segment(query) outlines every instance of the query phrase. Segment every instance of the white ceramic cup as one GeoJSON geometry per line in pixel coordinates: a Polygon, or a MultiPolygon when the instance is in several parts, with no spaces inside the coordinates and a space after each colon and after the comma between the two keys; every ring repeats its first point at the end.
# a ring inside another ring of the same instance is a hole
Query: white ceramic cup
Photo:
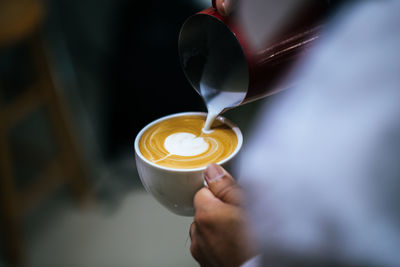
{"type": "MultiPolygon", "coordinates": [[[[146,190],[152,194],[160,203],[175,214],[186,216],[194,216],[193,200],[194,196],[198,190],[205,186],[203,173],[207,166],[199,167],[201,168],[185,169],[171,168],[158,165],[146,159],[141,153],[139,149],[139,141],[142,135],[147,129],[153,125],[170,118],[191,115],[200,115],[206,117],[207,113],[201,112],[185,112],[166,116],[152,122],[142,129],[137,136],[135,140],[136,164],[140,178],[146,190]]],[[[241,148],[243,141],[242,133],[238,127],[224,117],[219,116],[217,119],[231,127],[237,136],[238,142],[237,146],[233,153],[226,158],[216,163],[226,168],[228,163],[237,155],[241,148]]]]}

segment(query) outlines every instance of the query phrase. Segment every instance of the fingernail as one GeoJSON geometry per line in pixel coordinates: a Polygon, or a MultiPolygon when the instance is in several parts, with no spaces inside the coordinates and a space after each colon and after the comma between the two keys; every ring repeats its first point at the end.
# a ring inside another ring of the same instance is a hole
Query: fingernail
{"type": "Polygon", "coordinates": [[[212,164],[208,165],[204,173],[204,176],[208,184],[209,183],[214,182],[220,179],[224,176],[224,172],[222,168],[216,164],[212,164]]]}

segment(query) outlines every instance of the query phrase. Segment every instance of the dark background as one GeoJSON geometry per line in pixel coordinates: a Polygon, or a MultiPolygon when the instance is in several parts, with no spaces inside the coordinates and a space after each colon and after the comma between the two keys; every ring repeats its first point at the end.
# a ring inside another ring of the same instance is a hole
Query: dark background
{"type": "Polygon", "coordinates": [[[154,0],[146,1],[103,1],[103,5],[96,1],[68,1],[62,0],[51,2],[51,9],[55,12],[49,14],[52,25],[49,34],[63,35],[64,40],[71,57],[72,64],[83,70],[77,72],[80,86],[79,94],[83,100],[85,105],[97,110],[96,119],[105,121],[98,128],[98,135],[104,142],[103,151],[106,157],[112,157],[125,148],[134,138],[140,129],[151,121],[165,115],[178,112],[204,110],[201,98],[197,94],[191,87],[184,75],[178,59],[178,39],[180,27],[188,16],[198,11],[202,8],[199,4],[192,1],[158,1],[154,0]],[[97,88],[87,88],[85,83],[97,83],[97,88]]]}

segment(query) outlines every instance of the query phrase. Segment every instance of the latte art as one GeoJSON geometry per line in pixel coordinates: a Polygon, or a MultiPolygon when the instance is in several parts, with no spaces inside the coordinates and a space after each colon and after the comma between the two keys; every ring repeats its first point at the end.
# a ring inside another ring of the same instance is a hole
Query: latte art
{"type": "Polygon", "coordinates": [[[238,140],[234,131],[227,125],[220,121],[216,120],[212,127],[212,130],[209,134],[202,131],[205,121],[205,117],[197,115],[187,115],[179,117],[173,117],[153,125],[144,132],[139,141],[139,148],[141,153],[145,158],[158,165],[174,168],[191,169],[205,166],[210,163],[216,163],[226,158],[233,153],[238,143],[238,140]]]}
{"type": "Polygon", "coordinates": [[[198,155],[204,152],[208,149],[209,145],[204,139],[203,137],[197,137],[193,134],[189,133],[174,133],[167,137],[164,142],[164,146],[170,154],[182,156],[193,156],[198,155]]]}

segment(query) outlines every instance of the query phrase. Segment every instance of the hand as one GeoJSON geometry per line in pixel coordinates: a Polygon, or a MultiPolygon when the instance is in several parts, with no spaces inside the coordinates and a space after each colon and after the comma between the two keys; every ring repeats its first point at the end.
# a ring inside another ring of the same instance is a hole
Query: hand
{"type": "Polygon", "coordinates": [[[254,246],[248,226],[247,220],[243,208],[240,206],[243,200],[243,194],[242,190],[231,176],[221,167],[215,164],[210,164],[205,171],[205,178],[208,184],[208,188],[203,188],[197,192],[194,198],[194,206],[195,210],[194,221],[190,228],[191,245],[190,250],[193,256],[203,267],[208,266],[221,266],[232,267],[239,266],[256,254],[254,246]]]}
{"type": "Polygon", "coordinates": [[[219,13],[224,16],[228,16],[234,9],[237,2],[237,0],[215,0],[215,5],[219,13]]]}

